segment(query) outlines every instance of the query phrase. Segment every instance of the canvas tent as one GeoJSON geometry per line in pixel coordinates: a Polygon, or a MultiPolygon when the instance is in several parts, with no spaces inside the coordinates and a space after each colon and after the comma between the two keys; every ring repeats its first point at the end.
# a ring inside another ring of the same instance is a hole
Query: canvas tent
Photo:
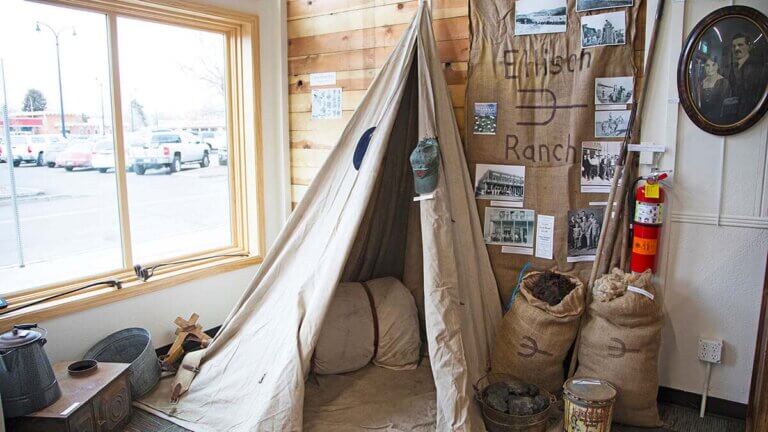
{"type": "Polygon", "coordinates": [[[483,431],[478,407],[474,404],[472,386],[488,369],[495,328],[501,317],[501,307],[478,216],[473,191],[450,98],[435,45],[428,6],[422,4],[409,27],[375,79],[335,147],[263,262],[255,277],[208,348],[187,355],[173,385],[185,391],[175,406],[167,401],[172,384],[162,380],[156,392],[140,402],[140,406],[194,431],[263,431],[302,430],[305,387],[314,348],[336,286],[341,282],[394,276],[404,281],[419,305],[434,385],[436,430],[483,431]],[[437,137],[440,150],[439,182],[433,198],[414,202],[414,183],[408,157],[420,138],[437,137]],[[353,166],[353,154],[364,131],[376,127],[358,171],[353,166]]]}

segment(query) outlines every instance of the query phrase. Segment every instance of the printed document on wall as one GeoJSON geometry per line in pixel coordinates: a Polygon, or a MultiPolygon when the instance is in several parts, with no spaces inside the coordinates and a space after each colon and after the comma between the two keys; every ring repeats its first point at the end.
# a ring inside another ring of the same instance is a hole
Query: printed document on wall
{"type": "Polygon", "coordinates": [[[313,120],[318,119],[339,119],[342,115],[342,88],[325,88],[323,89],[312,89],[312,113],[311,117],[313,120]]]}

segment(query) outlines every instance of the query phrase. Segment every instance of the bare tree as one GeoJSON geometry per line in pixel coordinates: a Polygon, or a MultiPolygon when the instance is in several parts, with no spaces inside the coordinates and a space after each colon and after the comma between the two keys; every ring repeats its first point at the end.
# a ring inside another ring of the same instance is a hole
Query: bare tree
{"type": "Polygon", "coordinates": [[[206,83],[224,98],[225,94],[226,82],[226,77],[223,59],[223,55],[217,56],[206,55],[217,52],[221,47],[215,46],[210,41],[200,38],[199,42],[202,47],[199,54],[188,61],[179,65],[184,72],[206,83]]]}
{"type": "Polygon", "coordinates": [[[147,121],[143,106],[135,98],[130,101],[130,115],[131,131],[136,131],[136,119],[139,122],[141,127],[147,126],[147,121]]]}

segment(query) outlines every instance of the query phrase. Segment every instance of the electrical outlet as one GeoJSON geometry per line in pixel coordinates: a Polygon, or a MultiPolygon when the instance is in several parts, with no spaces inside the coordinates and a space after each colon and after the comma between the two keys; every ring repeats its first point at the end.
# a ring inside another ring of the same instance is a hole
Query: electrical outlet
{"type": "Polygon", "coordinates": [[[707,339],[699,338],[698,347],[698,356],[699,360],[710,363],[721,363],[722,350],[724,341],[715,339],[707,339]]]}

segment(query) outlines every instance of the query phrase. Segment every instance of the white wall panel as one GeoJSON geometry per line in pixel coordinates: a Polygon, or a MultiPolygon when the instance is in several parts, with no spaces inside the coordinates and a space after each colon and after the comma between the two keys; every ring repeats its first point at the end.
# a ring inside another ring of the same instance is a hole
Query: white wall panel
{"type": "MultiPolygon", "coordinates": [[[[666,317],[661,354],[661,385],[701,394],[705,369],[695,356],[699,336],[721,338],[725,340],[724,362],[713,369],[710,395],[746,404],[748,398],[768,243],[768,212],[766,200],[766,137],[768,133],[768,117],[744,133],[724,138],[712,135],[698,129],[677,103],[676,74],[678,57],[685,38],[699,20],[716,9],[733,4],[750,6],[768,14],[768,3],[763,0],[729,1],[690,0],[668,2],[647,102],[649,108],[643,123],[643,140],[665,143],[668,150],[658,163],[661,168],[674,170],[667,220],[663,233],[659,279],[666,317]]],[[[650,0],[649,18],[658,2],[650,0]]]]}
{"type": "Polygon", "coordinates": [[[743,403],[747,401],[754,352],[766,253],[768,249],[768,231],[745,228],[726,228],[699,224],[675,223],[672,228],[672,235],[667,243],[672,259],[666,279],[664,298],[666,316],[661,354],[661,382],[665,386],[701,394],[705,366],[697,360],[698,337],[720,338],[725,341],[723,364],[713,368],[711,391],[712,396],[743,403]]]}

